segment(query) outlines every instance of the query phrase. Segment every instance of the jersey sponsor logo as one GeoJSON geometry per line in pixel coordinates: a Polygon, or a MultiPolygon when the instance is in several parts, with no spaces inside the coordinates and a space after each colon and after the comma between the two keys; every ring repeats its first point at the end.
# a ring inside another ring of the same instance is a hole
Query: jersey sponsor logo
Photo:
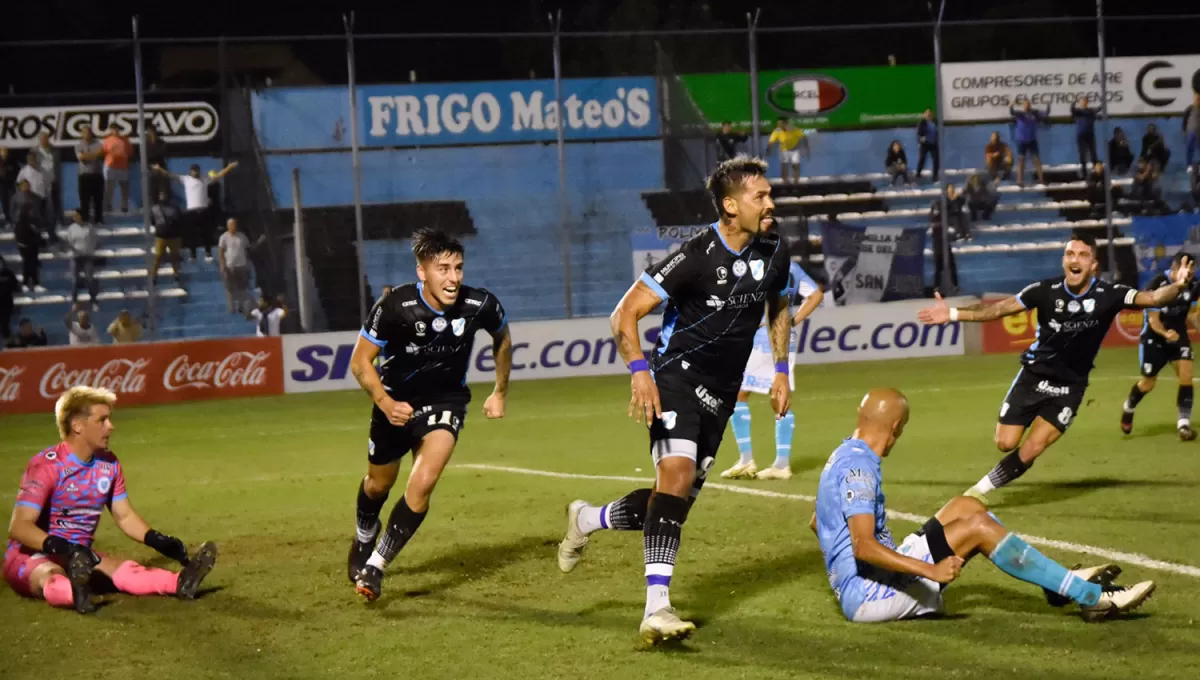
{"type": "Polygon", "coordinates": [[[1084,331],[1099,326],[1100,321],[1095,319],[1087,319],[1076,321],[1065,321],[1061,322],[1051,319],[1048,323],[1048,327],[1055,332],[1064,331],[1070,333],[1074,333],[1084,331]]]}
{"type": "Polygon", "coordinates": [[[710,295],[708,300],[705,301],[706,306],[714,308],[718,310],[722,309],[726,301],[714,295],[710,295]]]}
{"type": "Polygon", "coordinates": [[[681,360],[681,365],[684,370],[688,370],[691,365],[689,361],[683,360],[682,362],[681,360]]]}
{"type": "Polygon", "coordinates": [[[57,457],[57,452],[53,450],[45,452],[44,457],[48,460],[55,460],[57,457]]]}
{"type": "Polygon", "coordinates": [[[445,330],[447,326],[447,322],[444,318],[439,316],[434,319],[432,323],[432,327],[435,333],[439,333],[445,330]]]}
{"type": "Polygon", "coordinates": [[[481,300],[470,298],[465,299],[466,304],[474,306],[481,307],[483,303],[481,300]]]}
{"type": "Polygon", "coordinates": [[[0,367],[0,402],[16,402],[20,400],[21,392],[21,384],[18,379],[25,370],[23,366],[14,366],[7,368],[0,367]]]}
{"type": "Polygon", "coordinates": [[[763,260],[750,260],[749,266],[752,277],[757,281],[761,281],[765,273],[765,264],[763,260]]]}
{"type": "Polygon", "coordinates": [[[417,302],[416,300],[407,300],[409,301],[404,301],[401,305],[402,308],[406,308],[409,307],[414,306],[418,303],[417,302]]]}
{"type": "Polygon", "coordinates": [[[669,275],[671,271],[686,259],[686,254],[682,252],[677,252],[662,268],[654,277],[657,282],[662,283],[665,277],[669,275]]]}
{"type": "Polygon", "coordinates": [[[148,359],[112,359],[98,368],[68,369],[66,362],[58,362],[50,366],[39,381],[39,392],[44,399],[57,399],[64,391],[79,385],[84,385],[109,389],[119,394],[140,393],[145,392],[146,382],[145,369],[151,363],[148,359]]]}
{"type": "Polygon", "coordinates": [[[458,318],[451,321],[451,327],[452,331],[455,336],[462,336],[465,329],[465,319],[458,318]]]}
{"type": "Polygon", "coordinates": [[[424,336],[426,333],[426,323],[422,321],[417,321],[414,325],[415,332],[417,336],[424,336]]]}
{"type": "Polygon", "coordinates": [[[710,241],[705,251],[705,255],[709,255],[712,251],[715,246],[715,241],[710,241]]]}
{"type": "Polygon", "coordinates": [[[1047,380],[1043,380],[1037,384],[1036,391],[1045,394],[1053,396],[1066,396],[1070,394],[1071,390],[1070,386],[1060,385],[1054,385],[1047,380]]]}
{"type": "Polygon", "coordinates": [[[219,361],[191,362],[188,354],[182,354],[171,361],[163,375],[163,386],[170,392],[191,388],[219,388],[260,387],[266,384],[267,371],[266,362],[272,353],[265,351],[253,352],[239,351],[230,354],[219,361]]]}
{"type": "Polygon", "coordinates": [[[701,404],[709,411],[714,414],[718,413],[723,404],[723,400],[713,395],[703,386],[697,386],[695,390],[695,394],[698,398],[701,404]]]}
{"type": "Polygon", "coordinates": [[[747,266],[745,261],[739,260],[734,262],[733,267],[733,273],[735,277],[740,278],[744,276],[747,270],[747,266]]]}

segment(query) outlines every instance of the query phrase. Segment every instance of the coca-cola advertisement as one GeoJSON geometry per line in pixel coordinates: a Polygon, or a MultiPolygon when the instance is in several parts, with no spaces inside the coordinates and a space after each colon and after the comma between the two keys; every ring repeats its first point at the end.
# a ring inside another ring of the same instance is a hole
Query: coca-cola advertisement
{"type": "Polygon", "coordinates": [[[278,338],[247,337],[232,339],[134,344],[93,347],[40,348],[0,353],[0,414],[50,412],[60,394],[73,386],[84,385],[107,388],[115,392],[121,406],[283,394],[283,375],[282,346],[278,338]]]}

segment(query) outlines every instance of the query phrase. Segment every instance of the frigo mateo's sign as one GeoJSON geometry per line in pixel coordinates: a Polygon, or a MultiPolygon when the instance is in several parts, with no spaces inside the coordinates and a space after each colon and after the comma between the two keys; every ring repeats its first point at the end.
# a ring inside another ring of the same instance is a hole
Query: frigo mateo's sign
{"type": "MultiPolygon", "coordinates": [[[[135,104],[93,105],[13,108],[0,109],[0,147],[20,148],[33,146],[42,132],[48,132],[52,145],[70,148],[79,142],[85,128],[89,127],[100,137],[112,126],[135,141],[140,141],[137,135],[138,112],[135,104]]],[[[204,102],[144,104],[147,124],[155,128],[162,139],[169,143],[206,142],[214,138],[219,128],[219,115],[212,105],[204,102]]]]}

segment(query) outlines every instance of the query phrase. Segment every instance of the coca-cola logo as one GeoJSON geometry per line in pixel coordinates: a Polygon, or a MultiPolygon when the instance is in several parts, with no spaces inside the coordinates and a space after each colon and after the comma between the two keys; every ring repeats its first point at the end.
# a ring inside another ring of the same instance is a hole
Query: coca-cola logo
{"type": "Polygon", "coordinates": [[[151,362],[145,358],[136,360],[122,359],[112,359],[99,368],[68,369],[66,362],[59,362],[52,365],[43,375],[39,387],[41,396],[46,399],[55,399],[63,392],[73,387],[81,385],[108,389],[118,394],[144,393],[146,381],[143,371],[151,362]]]}
{"type": "Polygon", "coordinates": [[[15,402],[19,400],[21,384],[18,379],[25,369],[21,366],[13,366],[9,368],[0,368],[0,402],[15,402]]]}
{"type": "Polygon", "coordinates": [[[220,361],[191,362],[187,353],[176,357],[169,365],[163,376],[163,386],[171,392],[189,388],[231,388],[264,386],[266,379],[266,369],[264,365],[270,353],[266,351],[253,352],[239,351],[230,354],[220,361]]]}

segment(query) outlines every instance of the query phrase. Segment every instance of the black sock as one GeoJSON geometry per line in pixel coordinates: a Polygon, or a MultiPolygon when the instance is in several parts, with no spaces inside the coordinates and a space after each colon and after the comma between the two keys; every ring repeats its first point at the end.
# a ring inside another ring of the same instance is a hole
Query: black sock
{"type": "Polygon", "coordinates": [[[1181,385],[1178,390],[1177,399],[1178,416],[1181,423],[1185,421],[1190,422],[1191,413],[1193,402],[1194,387],[1191,385],[1181,385]]]}
{"type": "Polygon", "coordinates": [[[357,498],[356,515],[356,526],[358,541],[363,542],[371,542],[375,540],[379,514],[388,497],[386,492],[378,499],[371,499],[365,491],[365,479],[360,485],[357,498]]]}
{"type": "Polygon", "coordinates": [[[686,498],[657,492],[651,499],[646,517],[644,531],[644,554],[648,586],[669,586],[680,544],[682,526],[686,518],[690,504],[686,498]]]}
{"type": "Polygon", "coordinates": [[[607,514],[608,528],[615,530],[634,531],[642,531],[647,513],[652,490],[648,487],[634,490],[625,496],[609,504],[607,514]]]}
{"type": "Polygon", "coordinates": [[[1019,478],[1031,467],[1032,463],[1026,464],[1020,459],[1018,450],[1014,450],[999,461],[992,471],[988,473],[987,477],[993,488],[1000,488],[1019,478]]]}
{"type": "Polygon", "coordinates": [[[1147,393],[1140,390],[1138,382],[1135,382],[1131,389],[1128,397],[1124,406],[1124,410],[1128,413],[1132,413],[1147,393]]]}
{"type": "Polygon", "coordinates": [[[411,538],[423,521],[428,511],[416,513],[407,505],[406,498],[402,497],[391,512],[386,529],[376,548],[376,553],[390,563],[411,538]]]}

